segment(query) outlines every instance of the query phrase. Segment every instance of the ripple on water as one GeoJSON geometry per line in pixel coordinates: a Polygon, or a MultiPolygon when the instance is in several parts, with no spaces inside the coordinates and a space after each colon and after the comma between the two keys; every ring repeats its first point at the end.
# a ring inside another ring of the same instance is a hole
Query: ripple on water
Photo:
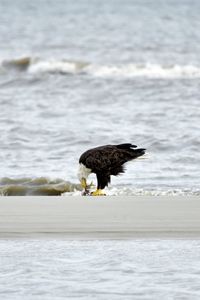
{"type": "Polygon", "coordinates": [[[3,298],[10,297],[32,299],[37,296],[41,296],[45,299],[53,298],[57,300],[67,296],[69,299],[76,297],[83,299],[103,299],[107,298],[118,299],[122,297],[126,297],[126,299],[158,299],[162,297],[164,299],[174,298],[179,299],[199,299],[200,294],[199,281],[199,267],[200,255],[198,250],[200,246],[200,242],[196,240],[142,240],[120,241],[71,241],[58,238],[54,240],[45,239],[35,240],[30,239],[8,240],[0,240],[0,258],[1,262],[0,279],[0,292],[3,298]]]}

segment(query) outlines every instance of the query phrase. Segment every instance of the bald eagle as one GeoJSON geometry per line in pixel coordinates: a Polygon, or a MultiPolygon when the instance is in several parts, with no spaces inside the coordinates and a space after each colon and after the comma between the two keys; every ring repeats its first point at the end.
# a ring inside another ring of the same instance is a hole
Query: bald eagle
{"type": "Polygon", "coordinates": [[[137,158],[145,154],[145,149],[141,148],[137,148],[137,146],[129,143],[114,145],[107,145],[94,148],[88,150],[81,155],[79,161],[79,167],[78,176],[82,186],[85,190],[85,194],[89,194],[87,182],[87,178],[90,173],[95,173],[97,178],[97,190],[90,194],[94,196],[98,196],[105,195],[102,190],[107,186],[111,179],[111,175],[117,176],[118,175],[125,172],[124,165],[127,162],[137,158]]]}

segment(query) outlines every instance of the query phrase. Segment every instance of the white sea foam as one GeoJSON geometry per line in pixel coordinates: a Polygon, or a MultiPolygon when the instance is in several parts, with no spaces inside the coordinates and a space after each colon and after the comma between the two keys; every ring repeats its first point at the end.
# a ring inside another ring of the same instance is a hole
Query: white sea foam
{"type": "Polygon", "coordinates": [[[179,66],[181,65],[167,66],[163,66],[163,65],[147,63],[148,64],[143,65],[135,64],[130,64],[119,66],[100,66],[96,68],[92,67],[94,75],[99,76],[104,76],[135,77],[141,77],[164,78],[169,78],[192,77],[200,77],[200,68],[191,65],[179,66]]]}
{"type": "MultiPolygon", "coordinates": [[[[199,196],[200,194],[200,190],[198,189],[181,189],[177,188],[171,189],[146,189],[140,188],[120,187],[111,187],[105,189],[105,192],[107,196],[199,196]]],[[[62,195],[67,196],[80,196],[81,192],[79,190],[75,190],[72,192],[63,193],[62,195]]]]}
{"type": "Polygon", "coordinates": [[[52,73],[70,73],[72,74],[77,72],[78,71],[76,63],[71,62],[57,61],[41,61],[30,65],[29,70],[30,73],[45,73],[43,72],[52,73]]]}
{"type": "Polygon", "coordinates": [[[148,63],[144,64],[124,64],[108,65],[92,64],[84,62],[77,62],[61,60],[46,60],[48,61],[39,60],[39,61],[31,63],[28,69],[28,72],[33,73],[52,73],[75,74],[85,73],[93,76],[100,77],[123,78],[139,77],[160,78],[200,78],[200,67],[188,64],[189,65],[165,65],[148,63]]]}
{"type": "Polygon", "coordinates": [[[180,65],[177,64],[167,65],[157,63],[157,64],[148,62],[142,64],[138,63],[118,64],[119,63],[106,65],[107,64],[95,64],[82,61],[77,61],[50,59],[45,60],[37,58],[31,57],[23,57],[18,59],[4,60],[0,60],[0,69],[9,68],[9,69],[14,68],[22,69],[23,68],[32,74],[49,73],[74,74],[87,74],[94,77],[123,78],[145,77],[152,78],[161,78],[165,79],[169,78],[200,78],[200,66],[190,64],[180,65]]]}

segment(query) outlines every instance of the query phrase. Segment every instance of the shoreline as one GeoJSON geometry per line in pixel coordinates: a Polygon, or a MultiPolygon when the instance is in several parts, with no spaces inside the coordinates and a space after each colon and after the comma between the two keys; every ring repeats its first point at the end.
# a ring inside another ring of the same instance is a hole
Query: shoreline
{"type": "Polygon", "coordinates": [[[160,196],[131,196],[85,197],[57,196],[48,197],[29,196],[25,197],[0,197],[0,239],[7,238],[59,238],[80,240],[81,239],[112,239],[117,240],[121,239],[150,238],[161,238],[165,239],[174,238],[180,239],[185,238],[200,238],[200,198],[195,196],[191,197],[184,197],[178,196],[174,197],[160,196]]]}

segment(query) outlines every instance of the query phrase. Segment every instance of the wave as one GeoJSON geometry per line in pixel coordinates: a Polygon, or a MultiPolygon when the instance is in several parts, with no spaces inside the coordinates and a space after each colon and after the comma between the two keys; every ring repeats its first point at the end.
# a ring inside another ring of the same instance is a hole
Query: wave
{"type": "MultiPolygon", "coordinates": [[[[71,196],[78,196],[82,195],[81,188],[80,184],[72,183],[68,181],[61,179],[50,179],[46,177],[30,178],[24,178],[14,179],[6,177],[0,179],[0,195],[3,196],[54,196],[58,195],[71,196]]],[[[200,196],[200,189],[151,189],[135,188],[120,186],[115,186],[106,189],[106,195],[111,196],[139,196],[137,195],[146,196],[183,196],[200,196]]]]}
{"type": "Polygon", "coordinates": [[[26,71],[30,65],[32,61],[31,57],[21,57],[23,58],[7,60],[3,60],[0,64],[2,69],[9,70],[15,70],[22,71],[26,71]]]}
{"type": "Polygon", "coordinates": [[[47,60],[38,58],[30,57],[24,57],[19,59],[3,60],[1,63],[1,67],[5,70],[10,70],[25,71],[31,74],[51,73],[55,74],[72,75],[83,75],[85,74],[96,77],[121,78],[148,77],[151,78],[167,78],[200,78],[200,66],[190,65],[176,65],[178,64],[170,65],[154,64],[148,62],[144,64],[137,63],[121,64],[110,65],[98,64],[94,64],[89,62],[79,61],[72,61],[63,59],[59,60],[53,59],[49,59],[47,60]]]}
{"type": "Polygon", "coordinates": [[[157,64],[145,63],[147,64],[129,64],[117,66],[96,66],[98,67],[91,66],[92,72],[95,76],[104,77],[130,77],[130,78],[134,77],[138,77],[161,78],[181,78],[185,77],[198,78],[200,77],[200,68],[191,65],[179,66],[181,65],[165,66],[157,64]]]}
{"type": "Polygon", "coordinates": [[[50,179],[45,177],[33,178],[26,178],[14,179],[5,177],[5,178],[0,179],[0,195],[3,196],[28,196],[32,195],[39,196],[51,196],[60,195],[64,193],[74,192],[79,190],[80,192],[81,188],[82,187],[78,184],[74,184],[70,182],[66,181],[62,179],[50,179]]]}

